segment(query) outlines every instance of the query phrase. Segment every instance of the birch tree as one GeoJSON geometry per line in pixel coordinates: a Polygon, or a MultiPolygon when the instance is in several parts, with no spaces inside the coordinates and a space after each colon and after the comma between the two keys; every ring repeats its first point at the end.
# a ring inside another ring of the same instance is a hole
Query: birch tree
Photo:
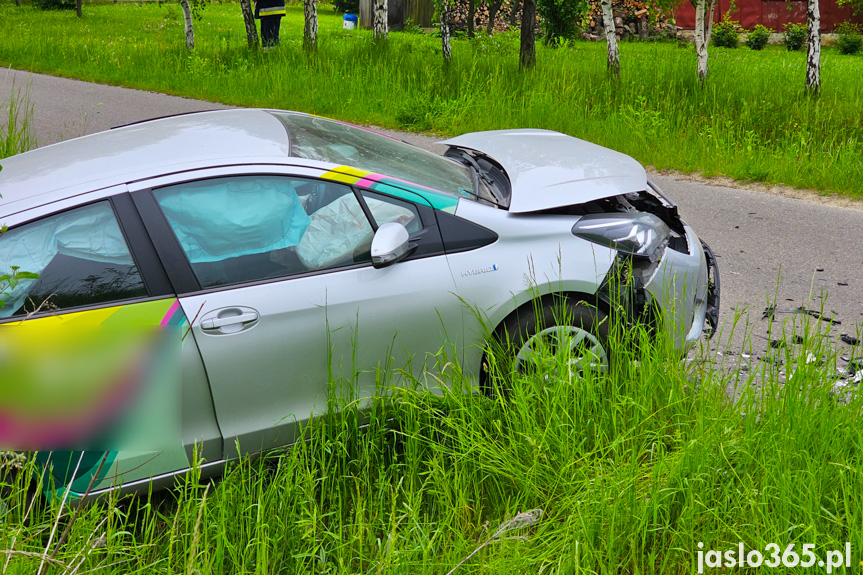
{"type": "Polygon", "coordinates": [[[373,0],[373,36],[375,40],[386,39],[388,36],[388,27],[387,0],[373,0]]]}
{"type": "Polygon", "coordinates": [[[188,0],[180,0],[185,24],[185,42],[187,50],[193,50],[195,46],[195,42],[193,24],[193,17],[191,8],[188,0]]]}
{"type": "Polygon", "coordinates": [[[303,45],[306,51],[316,53],[318,48],[317,40],[318,26],[316,4],[316,0],[303,0],[305,23],[304,28],[303,45]]]}
{"type": "Polygon", "coordinates": [[[820,15],[819,0],[807,0],[808,43],[807,56],[806,85],[806,89],[809,94],[813,96],[817,96],[820,90],[820,62],[821,48],[820,25],[820,15]]]}
{"type": "Polygon", "coordinates": [[[259,44],[259,40],[253,12],[251,7],[250,0],[240,0],[240,4],[244,20],[247,37],[248,47],[255,50],[259,44]]]}
{"type": "Polygon", "coordinates": [[[705,43],[708,47],[712,40],[712,31],[714,19],[716,3],[716,0],[711,0],[707,4],[708,8],[706,13],[705,28],[705,43]]]}
{"type": "Polygon", "coordinates": [[[448,64],[451,60],[452,56],[451,49],[451,37],[449,23],[450,13],[449,0],[442,0],[438,2],[438,9],[440,13],[440,29],[442,45],[442,50],[444,61],[448,64]]]}
{"type": "Polygon", "coordinates": [[[603,26],[606,39],[607,49],[607,69],[615,78],[619,78],[619,73],[620,67],[615,24],[611,0],[601,0],[601,5],[603,20],[603,26]]]}
{"type": "Polygon", "coordinates": [[[705,19],[706,4],[708,0],[696,0],[695,7],[696,11],[694,36],[697,61],[697,78],[702,85],[706,78],[708,71],[708,58],[705,19]]]}
{"type": "Polygon", "coordinates": [[[524,70],[535,66],[536,62],[535,36],[536,18],[536,0],[524,0],[522,6],[521,34],[520,35],[520,70],[524,70]]]}

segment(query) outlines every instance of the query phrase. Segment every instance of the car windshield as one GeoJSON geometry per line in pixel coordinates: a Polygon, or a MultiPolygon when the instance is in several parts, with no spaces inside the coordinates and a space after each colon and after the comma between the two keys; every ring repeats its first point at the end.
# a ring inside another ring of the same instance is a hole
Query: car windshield
{"type": "Polygon", "coordinates": [[[474,195],[474,178],[467,167],[438,155],[389,137],[348,124],[306,115],[278,113],[272,113],[285,125],[288,132],[292,156],[350,166],[400,179],[430,188],[460,196],[474,195]]]}

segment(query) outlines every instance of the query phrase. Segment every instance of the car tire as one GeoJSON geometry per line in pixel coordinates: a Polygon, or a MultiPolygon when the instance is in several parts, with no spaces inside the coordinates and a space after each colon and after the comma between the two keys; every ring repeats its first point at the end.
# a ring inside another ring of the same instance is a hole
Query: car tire
{"type": "MultiPolygon", "coordinates": [[[[526,373],[544,368],[539,363],[547,359],[547,354],[539,351],[554,350],[562,346],[569,346],[573,354],[569,362],[570,366],[580,372],[589,369],[599,373],[607,373],[610,365],[610,354],[608,348],[608,315],[583,300],[559,300],[542,302],[542,306],[536,309],[528,305],[511,314],[496,331],[493,348],[497,364],[497,372],[506,383],[514,372],[526,373]]],[[[484,361],[484,390],[493,393],[495,387],[488,376],[488,356],[484,361]]]]}

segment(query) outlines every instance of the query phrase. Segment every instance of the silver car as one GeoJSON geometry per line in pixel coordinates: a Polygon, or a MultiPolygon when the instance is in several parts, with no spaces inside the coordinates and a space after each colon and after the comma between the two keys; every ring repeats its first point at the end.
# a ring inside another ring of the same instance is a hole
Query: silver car
{"type": "Polygon", "coordinates": [[[483,386],[483,355],[489,336],[513,340],[516,368],[526,368],[540,339],[567,343],[583,361],[603,370],[608,366],[607,315],[620,292],[613,276],[632,270],[622,307],[632,320],[659,316],[681,351],[716,326],[719,293],[715,258],[631,157],[545,129],[469,133],[447,141],[443,157],[366,129],[305,114],[271,110],[226,110],[154,119],[39,149],[0,161],[0,222],[9,228],[0,238],[0,274],[9,276],[0,293],[0,449],[34,450],[53,475],[50,486],[77,494],[166,484],[197,462],[210,474],[238,456],[294,442],[304,421],[326,409],[327,384],[336,377],[352,382],[360,396],[371,396],[378,381],[433,373],[442,346],[483,386]],[[570,311],[565,316],[552,311],[561,304],[570,311]]]}

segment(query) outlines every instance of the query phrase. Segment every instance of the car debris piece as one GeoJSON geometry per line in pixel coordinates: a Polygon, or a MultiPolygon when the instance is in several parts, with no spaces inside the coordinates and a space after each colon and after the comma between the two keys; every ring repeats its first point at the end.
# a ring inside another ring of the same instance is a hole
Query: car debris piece
{"type": "Polygon", "coordinates": [[[804,314],[809,315],[817,319],[837,325],[841,325],[841,322],[833,317],[826,317],[821,312],[803,307],[793,308],[787,308],[777,309],[775,305],[771,305],[766,307],[762,314],[762,319],[773,318],[775,314],[783,313],[788,314],[804,314]]]}
{"type": "Polygon", "coordinates": [[[847,286],[850,285],[846,282],[837,282],[837,285],[840,286],[847,286]]]}
{"type": "Polygon", "coordinates": [[[843,333],[843,334],[840,335],[841,342],[842,341],[847,344],[853,346],[857,345],[859,343],[859,339],[855,337],[853,337],[843,333]]]}

